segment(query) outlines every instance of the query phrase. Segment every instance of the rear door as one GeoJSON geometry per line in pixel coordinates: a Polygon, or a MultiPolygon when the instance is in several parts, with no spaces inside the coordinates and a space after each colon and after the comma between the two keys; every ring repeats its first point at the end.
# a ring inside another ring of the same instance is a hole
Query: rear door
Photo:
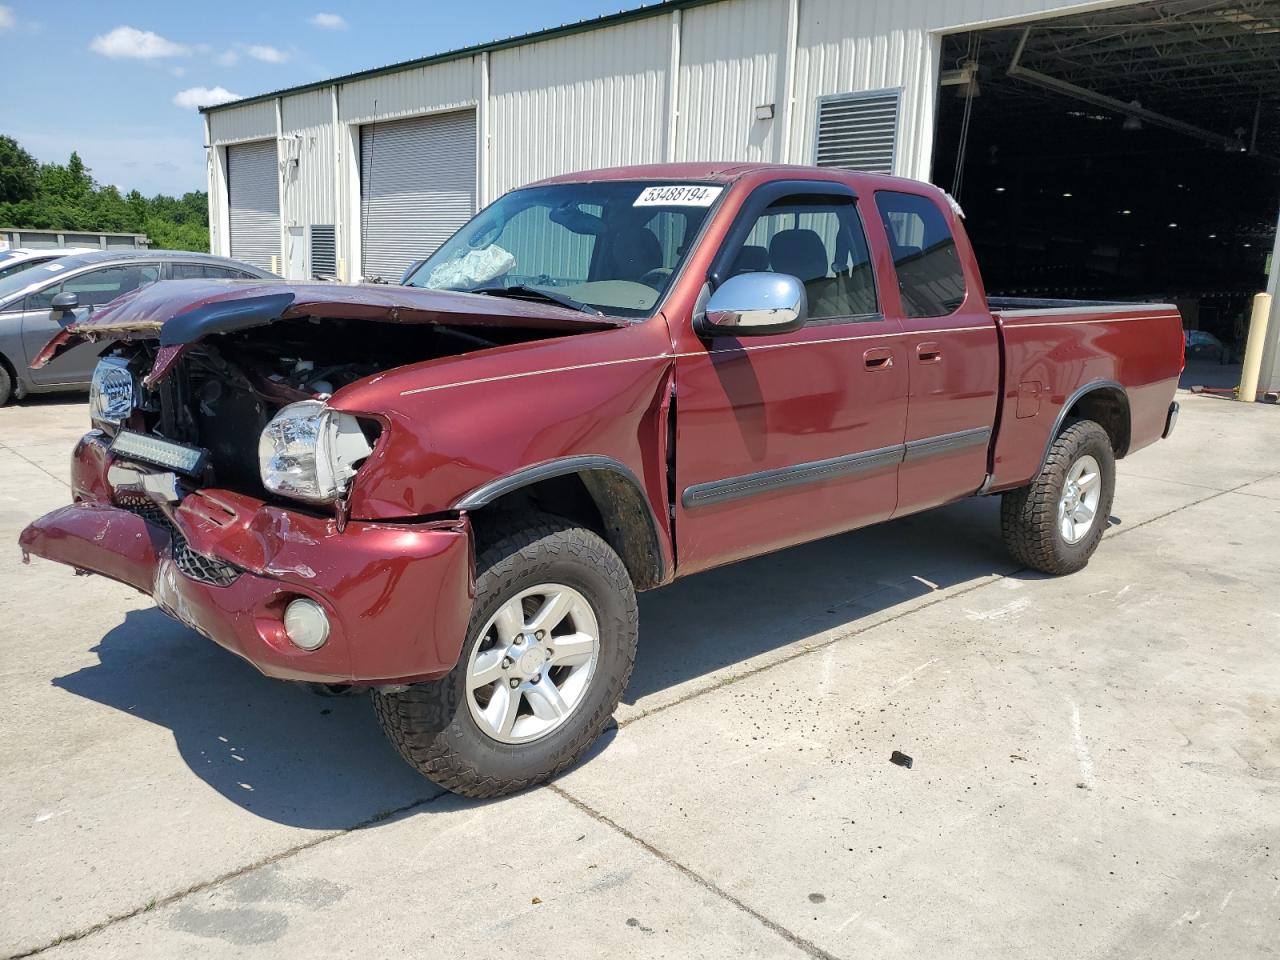
{"type": "Polygon", "coordinates": [[[973,256],[949,206],[942,206],[935,196],[901,191],[877,191],[874,204],[893,259],[894,289],[885,291],[885,305],[907,334],[901,339],[909,383],[904,462],[899,473],[897,515],[918,511],[977,492],[985,481],[1000,380],[1000,357],[995,324],[973,264],[973,256]]]}
{"type": "Polygon", "coordinates": [[[810,320],[804,328],[788,334],[704,340],[688,337],[677,358],[675,463],[677,552],[682,571],[691,572],[888,518],[895,507],[897,475],[905,426],[907,378],[898,321],[881,314],[872,264],[857,199],[844,182],[804,181],[767,183],[749,195],[712,268],[713,284],[740,272],[765,271],[794,274],[806,284],[810,320]]]}
{"type": "MultiPolygon", "coordinates": [[[[158,262],[130,262],[91,269],[28,295],[23,305],[22,328],[23,345],[28,364],[62,327],[86,318],[100,306],[145,284],[159,279],[161,267],[158,262]],[[79,308],[55,316],[51,308],[53,298],[61,292],[75,292],[79,299],[79,308]]],[[[70,349],[40,369],[29,371],[32,382],[39,384],[71,384],[86,383],[90,380],[99,355],[105,349],[106,343],[82,343],[70,349]]]]}

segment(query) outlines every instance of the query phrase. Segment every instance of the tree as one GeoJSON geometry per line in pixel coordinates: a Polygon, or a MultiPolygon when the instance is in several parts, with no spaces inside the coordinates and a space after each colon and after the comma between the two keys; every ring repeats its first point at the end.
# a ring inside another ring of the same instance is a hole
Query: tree
{"type": "Polygon", "coordinates": [[[123,196],[114,185],[99,186],[76,151],[64,164],[40,164],[12,138],[0,136],[0,225],[22,228],[94,232],[145,233],[156,248],[208,251],[207,193],[192,190],[179,198],[162,195],[146,198],[136,189],[123,196]]]}
{"type": "Polygon", "coordinates": [[[37,161],[11,137],[0,135],[0,203],[13,203],[31,199],[35,196],[39,179],[40,167],[37,161]]]}

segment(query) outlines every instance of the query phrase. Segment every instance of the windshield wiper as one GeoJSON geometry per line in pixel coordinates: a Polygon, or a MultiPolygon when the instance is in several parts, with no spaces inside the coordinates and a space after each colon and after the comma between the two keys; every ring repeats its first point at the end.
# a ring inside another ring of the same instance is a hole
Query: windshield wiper
{"type": "Polygon", "coordinates": [[[541,288],[524,285],[513,285],[511,286],[477,288],[467,292],[500,297],[525,298],[545,301],[563,306],[596,316],[603,316],[601,312],[585,303],[560,294],[553,293],[541,288]]]}

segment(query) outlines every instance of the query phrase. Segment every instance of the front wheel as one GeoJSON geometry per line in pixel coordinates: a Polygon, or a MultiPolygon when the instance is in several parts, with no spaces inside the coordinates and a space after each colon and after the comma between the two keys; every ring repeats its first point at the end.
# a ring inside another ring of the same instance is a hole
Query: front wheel
{"type": "Polygon", "coordinates": [[[1068,574],[1082,569],[1095,551],[1106,528],[1114,496],[1115,469],[1113,448],[1105,430],[1094,421],[1079,421],[1066,428],[1053,443],[1042,470],[1030,484],[1003,494],[1001,519],[1003,542],[1014,558],[1029,567],[1050,574],[1068,574]]]}
{"type": "Polygon", "coordinates": [[[458,664],[445,678],[397,692],[372,694],[380,725],[407,761],[427,777],[454,792],[474,797],[496,797],[546,780],[579,758],[604,728],[621,697],[633,665],[639,619],[633,585],[619,556],[596,534],[557,517],[541,514],[509,521],[477,559],[476,601],[458,664]]]}

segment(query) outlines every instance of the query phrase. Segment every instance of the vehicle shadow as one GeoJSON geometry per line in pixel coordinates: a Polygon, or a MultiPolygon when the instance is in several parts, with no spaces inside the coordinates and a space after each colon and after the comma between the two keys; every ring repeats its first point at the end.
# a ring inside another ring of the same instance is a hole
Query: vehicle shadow
{"type": "Polygon", "coordinates": [[[635,668],[623,701],[632,704],[666,689],[827,631],[851,631],[880,613],[936,591],[1018,568],[1002,547],[999,534],[999,497],[966,500],[938,509],[778,552],[694,576],[641,596],[641,633],[635,668]]]}
{"type": "Polygon", "coordinates": [[[170,729],[180,756],[193,773],[226,799],[268,820],[309,829],[345,829],[443,791],[408,767],[378,729],[368,696],[321,698],[300,685],[265,678],[250,665],[153,608],[132,611],[93,648],[100,662],[53,680],[54,686],[170,729]]]}
{"type": "MultiPolygon", "coordinates": [[[[264,678],[251,666],[152,608],[131,612],[94,647],[100,662],[52,681],[59,688],[170,729],[180,755],[191,771],[226,799],[268,820],[313,829],[346,829],[441,792],[405,765],[382,735],[367,697],[320,698],[301,686],[264,678]]],[[[625,701],[630,704],[721,669],[830,630],[853,631],[862,621],[935,591],[1016,569],[999,542],[998,498],[963,501],[941,509],[808,544],[699,575],[642,596],[640,649],[625,701]]]]}

